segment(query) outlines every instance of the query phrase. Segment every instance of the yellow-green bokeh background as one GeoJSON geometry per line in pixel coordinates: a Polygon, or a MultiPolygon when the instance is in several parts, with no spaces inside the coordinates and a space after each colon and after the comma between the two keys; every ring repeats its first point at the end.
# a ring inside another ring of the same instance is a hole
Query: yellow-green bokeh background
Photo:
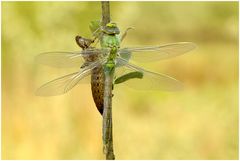
{"type": "MultiPolygon", "coordinates": [[[[168,74],[184,82],[185,90],[173,93],[137,91],[120,84],[114,91],[113,106],[114,146],[117,159],[238,159],[238,2],[111,2],[111,10],[112,20],[118,23],[122,31],[128,27],[135,27],[135,30],[130,31],[122,46],[145,45],[154,45],[182,41],[192,41],[198,45],[197,49],[183,56],[167,60],[145,64],[136,63],[152,71],[168,74]]],[[[64,95],[56,97],[40,97],[34,96],[35,89],[45,82],[68,73],[78,70],[78,68],[68,69],[58,69],[34,64],[34,57],[39,53],[47,51],[75,51],[79,49],[74,40],[75,35],[90,36],[88,25],[91,20],[99,19],[101,15],[101,10],[100,2],[2,2],[2,159],[104,159],[102,152],[101,129],[101,118],[94,105],[90,90],[90,86],[86,84],[80,85],[64,95]]]]}

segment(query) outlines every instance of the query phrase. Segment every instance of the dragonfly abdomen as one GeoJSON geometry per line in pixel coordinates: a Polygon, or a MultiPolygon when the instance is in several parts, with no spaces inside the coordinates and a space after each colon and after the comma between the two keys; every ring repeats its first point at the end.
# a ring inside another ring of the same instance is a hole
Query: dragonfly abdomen
{"type": "Polygon", "coordinates": [[[91,77],[91,84],[92,94],[95,104],[97,107],[98,111],[102,114],[103,114],[104,104],[104,76],[103,67],[99,66],[101,67],[97,67],[92,70],[91,77]]]}

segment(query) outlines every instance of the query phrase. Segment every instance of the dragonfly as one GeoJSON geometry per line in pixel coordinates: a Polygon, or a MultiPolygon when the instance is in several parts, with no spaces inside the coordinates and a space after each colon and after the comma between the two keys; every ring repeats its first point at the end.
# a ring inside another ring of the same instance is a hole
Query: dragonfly
{"type": "Polygon", "coordinates": [[[75,38],[77,43],[82,49],[81,51],[71,52],[48,52],[42,53],[36,56],[36,61],[41,64],[60,68],[71,67],[80,67],[78,71],[53,80],[43,85],[36,91],[36,95],[43,96],[54,96],[66,93],[74,87],[84,81],[86,77],[90,76],[91,80],[91,85],[92,95],[96,106],[99,112],[103,115],[104,79],[105,81],[104,71],[108,71],[115,75],[113,85],[123,83],[133,88],[141,90],[157,90],[174,91],[183,89],[183,84],[179,81],[167,75],[146,70],[132,63],[132,61],[141,62],[152,62],[170,58],[181,55],[194,49],[197,46],[191,42],[182,42],[153,46],[128,47],[124,48],[120,47],[121,42],[126,35],[126,32],[120,37],[120,31],[116,23],[110,22],[105,26],[97,28],[94,33],[100,42],[102,48],[91,47],[95,40],[88,39],[78,36],[75,38]]]}

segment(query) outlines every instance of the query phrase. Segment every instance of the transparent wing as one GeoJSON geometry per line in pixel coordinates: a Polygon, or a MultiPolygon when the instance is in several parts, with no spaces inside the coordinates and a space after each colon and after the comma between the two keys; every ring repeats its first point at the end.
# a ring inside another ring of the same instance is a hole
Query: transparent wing
{"type": "Polygon", "coordinates": [[[148,47],[142,47],[128,48],[124,48],[119,51],[119,53],[120,57],[126,60],[128,60],[130,59],[135,61],[144,62],[159,61],[157,60],[165,59],[181,55],[196,48],[196,46],[194,43],[188,42],[178,42],[180,43],[175,43],[158,46],[148,47]]]}
{"type": "Polygon", "coordinates": [[[63,94],[67,92],[73,88],[73,87],[79,83],[79,81],[90,74],[92,69],[100,65],[106,61],[104,60],[100,61],[95,62],[84,68],[80,69],[80,71],[58,78],[47,83],[43,85],[36,91],[36,95],[41,96],[54,96],[63,94]]]}
{"type": "Polygon", "coordinates": [[[124,82],[123,83],[135,89],[142,90],[158,90],[175,91],[183,89],[183,84],[179,81],[173,78],[166,75],[156,73],[148,71],[145,70],[132,64],[127,63],[127,61],[123,59],[119,58],[118,57],[118,62],[122,64],[124,64],[124,66],[119,68],[116,68],[116,71],[120,70],[123,74],[122,75],[126,74],[131,73],[135,74],[135,78],[132,78],[124,82]],[[143,73],[139,75],[139,73],[143,73]],[[124,67],[124,71],[123,69],[124,67]],[[142,78],[141,76],[142,74],[142,78]]]}
{"type": "Polygon", "coordinates": [[[95,56],[101,54],[105,54],[108,52],[107,49],[100,49],[90,48],[92,49],[87,49],[82,51],[76,52],[48,52],[42,53],[36,56],[35,59],[36,62],[42,64],[54,67],[62,68],[65,67],[80,67],[82,63],[84,63],[85,62],[84,57],[90,57],[95,56]]]}

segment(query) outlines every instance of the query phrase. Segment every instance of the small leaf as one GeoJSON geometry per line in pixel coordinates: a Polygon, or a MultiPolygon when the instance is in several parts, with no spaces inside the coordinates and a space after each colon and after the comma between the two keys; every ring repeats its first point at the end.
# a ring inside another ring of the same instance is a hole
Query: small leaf
{"type": "Polygon", "coordinates": [[[117,78],[114,82],[114,84],[119,84],[124,82],[130,79],[139,78],[137,79],[142,79],[143,77],[143,73],[141,72],[135,71],[137,72],[131,72],[121,76],[117,78]]]}

